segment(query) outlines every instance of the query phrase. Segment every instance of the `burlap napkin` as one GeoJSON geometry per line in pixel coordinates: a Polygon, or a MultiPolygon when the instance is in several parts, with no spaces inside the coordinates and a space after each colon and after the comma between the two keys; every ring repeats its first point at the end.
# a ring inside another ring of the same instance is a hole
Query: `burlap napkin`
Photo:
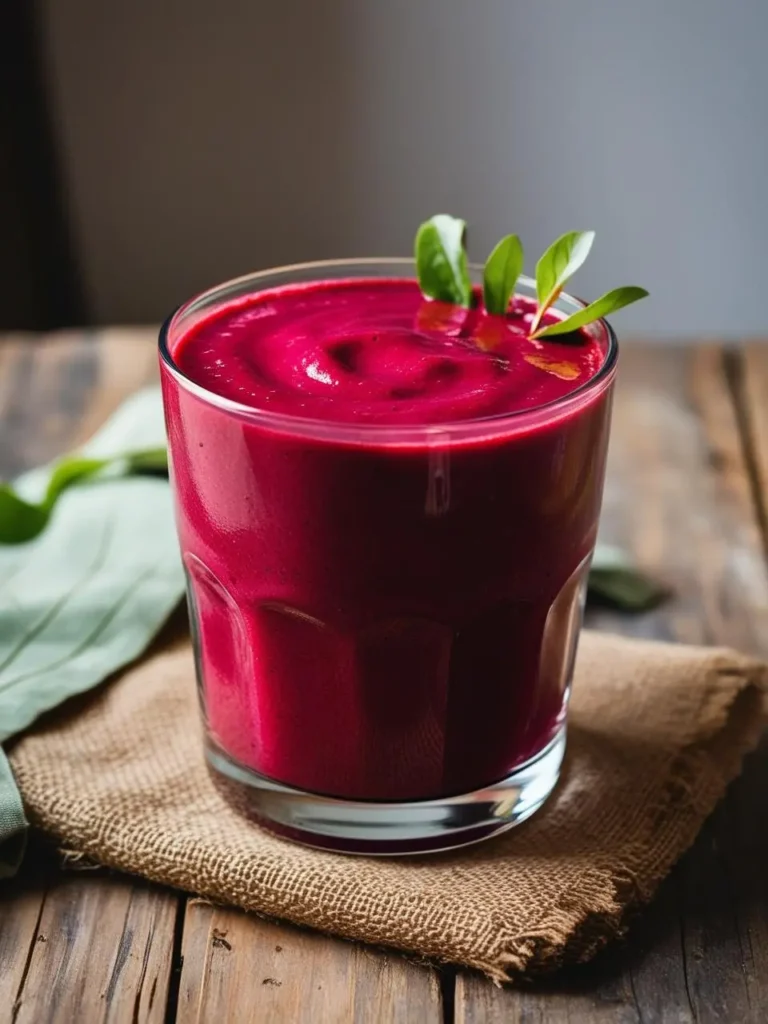
{"type": "Polygon", "coordinates": [[[11,759],[30,819],[65,844],[105,864],[233,904],[345,936],[479,968],[498,980],[586,957],[621,928],[627,908],[649,898],[658,882],[692,840],[763,728],[765,668],[733,652],[649,643],[587,633],[582,640],[575,681],[566,765],[560,786],[543,811],[517,830],[461,852],[407,860],[344,857],[291,845],[242,820],[221,798],[202,761],[191,652],[186,644],[153,656],[14,744],[11,759]]]}

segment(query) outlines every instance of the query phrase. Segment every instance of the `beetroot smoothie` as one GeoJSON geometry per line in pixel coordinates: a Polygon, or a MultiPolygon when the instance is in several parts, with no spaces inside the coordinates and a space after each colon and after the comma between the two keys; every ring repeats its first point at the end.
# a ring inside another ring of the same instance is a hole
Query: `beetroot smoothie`
{"type": "Polygon", "coordinates": [[[531,342],[527,336],[534,304],[519,295],[505,318],[424,300],[414,279],[364,277],[267,286],[177,314],[168,327],[163,385],[181,548],[188,579],[203,705],[211,741],[235,764],[290,787],[343,799],[413,801],[467,793],[503,779],[546,748],[562,731],[588,561],[595,542],[607,447],[614,352],[604,323],[575,336],[531,342]]]}

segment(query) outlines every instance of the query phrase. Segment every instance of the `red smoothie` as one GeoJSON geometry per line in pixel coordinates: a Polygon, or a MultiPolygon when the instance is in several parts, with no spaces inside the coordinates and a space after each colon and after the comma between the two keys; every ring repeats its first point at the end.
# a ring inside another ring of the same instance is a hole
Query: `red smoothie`
{"type": "Polygon", "coordinates": [[[544,749],[562,729],[588,561],[595,542],[608,438],[613,351],[603,323],[560,339],[529,341],[532,300],[516,297],[506,318],[423,300],[413,279],[361,278],[286,285],[238,297],[171,323],[163,385],[181,548],[188,579],[204,711],[213,742],[234,761],[276,781],[315,793],[362,800],[408,801],[468,792],[498,781],[544,749]]]}

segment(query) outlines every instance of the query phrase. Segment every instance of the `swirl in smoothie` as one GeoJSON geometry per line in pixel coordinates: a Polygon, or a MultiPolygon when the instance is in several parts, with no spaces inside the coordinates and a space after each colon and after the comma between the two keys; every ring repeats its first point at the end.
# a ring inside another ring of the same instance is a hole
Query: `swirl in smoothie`
{"type": "Polygon", "coordinates": [[[556,400],[578,388],[598,370],[605,357],[598,343],[584,334],[577,335],[577,342],[533,341],[526,336],[535,310],[532,301],[517,297],[507,317],[488,316],[478,307],[470,309],[422,299],[415,281],[363,279],[282,288],[257,294],[201,324],[183,338],[173,355],[178,365],[193,380],[219,395],[259,409],[333,421],[390,424],[424,424],[473,419],[527,409],[556,400]]]}

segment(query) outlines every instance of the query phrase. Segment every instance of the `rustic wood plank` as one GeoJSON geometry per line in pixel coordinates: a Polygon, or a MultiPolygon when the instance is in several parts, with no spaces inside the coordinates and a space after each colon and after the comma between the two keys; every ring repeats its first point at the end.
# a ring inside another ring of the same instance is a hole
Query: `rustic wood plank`
{"type": "MultiPolygon", "coordinates": [[[[681,641],[726,644],[765,656],[768,652],[768,587],[746,451],[727,364],[735,357],[706,347],[683,358],[678,355],[656,360],[644,385],[663,395],[663,377],[671,381],[670,397],[680,396],[668,418],[680,420],[674,430],[661,414],[657,445],[670,448],[667,455],[651,455],[630,472],[643,477],[644,486],[628,493],[624,521],[635,509],[630,541],[635,550],[661,545],[650,567],[667,573],[678,596],[671,606],[656,613],[656,633],[681,641]],[[641,522],[644,502],[662,513],[649,530],[641,522]],[[669,465],[662,475],[653,472],[653,463],[669,465]]],[[[755,921],[767,912],[763,871],[768,849],[759,824],[762,791],[768,781],[768,749],[765,744],[749,759],[746,774],[734,783],[727,799],[706,824],[691,856],[685,859],[676,875],[680,890],[681,967],[685,984],[684,999],[678,978],[679,1011],[703,1020],[761,1020],[756,999],[768,970],[768,949],[758,947],[753,958],[748,955],[755,921]]],[[[636,456],[639,445],[634,443],[626,449],[621,463],[636,456]]],[[[656,977],[646,978],[646,994],[658,987],[656,977]]],[[[631,424],[640,432],[643,423],[636,419],[631,424]]]]}
{"type": "MultiPolygon", "coordinates": [[[[63,873],[53,864],[42,876],[24,876],[4,885],[0,937],[0,1005],[14,1006],[14,1021],[103,1021],[149,1022],[165,1020],[180,897],[142,882],[94,872],[63,873]]],[[[43,336],[37,340],[15,337],[0,345],[0,474],[9,476],[59,455],[89,436],[127,395],[155,377],[155,350],[148,332],[85,333],[72,331],[43,336]]]]}
{"type": "MultiPolygon", "coordinates": [[[[720,845],[730,876],[738,879],[739,883],[732,892],[732,909],[738,926],[750,1004],[765,1016],[768,1002],[768,873],[758,867],[768,863],[768,846],[764,834],[766,786],[768,779],[768,739],[764,739],[758,755],[762,770],[746,772],[733,788],[732,798],[725,803],[720,845]]],[[[751,473],[756,514],[761,530],[765,553],[768,558],[768,341],[746,345],[742,357],[732,368],[734,396],[744,437],[747,459],[751,473]]]]}
{"type": "Polygon", "coordinates": [[[760,654],[766,651],[765,620],[768,596],[760,533],[754,513],[751,486],[721,352],[718,348],[664,349],[653,347],[648,350],[630,349],[624,353],[622,375],[616,403],[603,522],[605,538],[629,548],[641,565],[671,584],[676,598],[647,616],[633,617],[602,613],[595,621],[612,630],[690,642],[727,644],[760,654]]]}
{"type": "Polygon", "coordinates": [[[0,887],[0,1007],[14,1007],[23,988],[37,935],[38,922],[42,913],[45,892],[41,887],[11,891],[9,882],[0,887]]]}
{"type": "Polygon", "coordinates": [[[11,477],[33,463],[28,460],[29,454],[28,449],[29,439],[24,436],[24,404],[30,400],[29,390],[33,371],[34,351],[23,343],[22,339],[17,336],[10,336],[0,347],[0,428],[0,471],[5,476],[11,477]]]}
{"type": "Polygon", "coordinates": [[[752,463],[756,505],[766,547],[768,554],[768,341],[761,343],[753,343],[745,347],[740,375],[737,364],[737,400],[743,415],[745,431],[752,463]]]}
{"type": "Polygon", "coordinates": [[[486,979],[463,973],[457,977],[456,992],[456,1024],[544,1024],[642,1024],[645,1018],[641,1017],[634,1005],[628,978],[606,982],[600,979],[593,992],[547,990],[545,995],[535,990],[518,989],[513,992],[494,988],[486,979]]]}
{"type": "MultiPolygon", "coordinates": [[[[32,420],[32,384],[35,371],[36,336],[15,334],[4,336],[0,342],[0,479],[12,476],[34,464],[37,449],[36,428],[32,420]]],[[[0,884],[0,1006],[14,1008],[20,999],[33,953],[45,899],[46,884],[28,864],[20,878],[0,884]]],[[[50,457],[52,450],[43,457],[50,457]]]]}
{"type": "Polygon", "coordinates": [[[98,342],[82,332],[67,332],[60,335],[43,335],[38,339],[13,336],[0,345],[0,374],[4,383],[0,392],[0,470],[3,476],[13,476],[27,468],[47,462],[74,444],[78,425],[96,388],[98,377],[98,342]]]}
{"type": "Polygon", "coordinates": [[[301,1024],[347,1024],[353,1022],[414,1020],[428,1024],[443,1022],[438,975],[434,969],[413,964],[394,954],[384,953],[291,926],[268,922],[243,912],[193,901],[187,904],[182,947],[183,958],[177,1020],[181,1024],[201,1024],[213,1020],[232,1021],[248,1019],[301,1024]]]}
{"type": "Polygon", "coordinates": [[[0,477],[12,477],[26,468],[44,463],[81,443],[93,434],[124,399],[138,389],[158,381],[157,356],[157,330],[150,328],[114,328],[102,331],[61,331],[39,336],[19,334],[0,336],[0,477]]]}
{"type": "MultiPolygon", "coordinates": [[[[716,346],[690,350],[655,347],[625,350],[617,399],[603,522],[603,538],[628,548],[642,566],[674,587],[674,601],[656,611],[633,619],[608,611],[592,615],[592,624],[618,632],[697,643],[724,644],[768,656],[768,580],[745,450],[722,352],[716,346]]],[[[768,749],[763,745],[705,828],[695,846],[662,887],[657,899],[631,930],[627,941],[608,950],[591,966],[570,969],[528,990],[490,989],[481,978],[460,974],[456,990],[456,1021],[619,1021],[623,1022],[756,1021],[764,1019],[768,978],[766,864],[768,860],[768,840],[763,829],[765,793],[768,789],[768,749]]]]}
{"type": "Polygon", "coordinates": [[[38,936],[48,880],[57,873],[59,860],[50,844],[39,837],[31,836],[24,861],[17,876],[0,884],[0,1008],[16,1008],[18,1004],[38,936]]]}
{"type": "Polygon", "coordinates": [[[73,440],[75,444],[81,443],[93,434],[124,399],[140,388],[159,382],[157,347],[157,328],[110,328],[98,332],[96,345],[99,370],[99,383],[81,417],[73,440]]]}
{"type": "Polygon", "coordinates": [[[14,1024],[69,1024],[78,1021],[134,1024],[138,1022],[164,1022],[171,968],[177,900],[163,890],[122,877],[89,872],[59,876],[48,888],[24,985],[17,1000],[14,1024]]]}

